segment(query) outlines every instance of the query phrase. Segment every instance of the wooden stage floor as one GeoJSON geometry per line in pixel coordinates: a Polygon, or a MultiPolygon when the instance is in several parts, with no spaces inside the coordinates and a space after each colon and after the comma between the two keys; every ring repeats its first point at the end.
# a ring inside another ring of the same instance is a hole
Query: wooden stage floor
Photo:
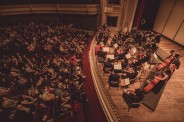
{"type": "MultiPolygon", "coordinates": [[[[128,113],[128,107],[124,101],[123,103],[123,99],[121,95],[123,93],[123,89],[112,88],[108,89],[108,75],[103,75],[102,65],[98,63],[99,67],[99,71],[104,83],[105,83],[105,87],[111,98],[113,102],[114,107],[119,114],[122,122],[149,122],[149,121],[153,122],[157,121],[158,122],[171,122],[169,121],[176,122],[183,122],[184,120],[184,114],[183,116],[184,110],[184,57],[182,57],[181,59],[180,57],[181,64],[179,69],[175,71],[171,78],[166,85],[157,107],[155,111],[154,112],[149,109],[143,105],[142,105],[137,109],[132,107],[128,113]]],[[[184,49],[183,47],[175,43],[164,38],[162,38],[159,47],[163,49],[166,53],[169,53],[172,49],[177,51],[178,53],[178,50],[184,49]]],[[[138,88],[140,87],[140,83],[141,82],[137,81],[133,84],[135,85],[131,85],[128,87],[138,88]]]]}

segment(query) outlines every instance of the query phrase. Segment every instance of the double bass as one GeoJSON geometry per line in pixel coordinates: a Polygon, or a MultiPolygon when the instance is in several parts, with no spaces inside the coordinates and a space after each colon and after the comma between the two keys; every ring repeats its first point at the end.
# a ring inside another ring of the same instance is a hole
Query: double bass
{"type": "Polygon", "coordinates": [[[174,57],[172,55],[171,57],[164,59],[166,60],[157,66],[157,70],[160,70],[164,68],[174,60],[174,57]]]}
{"type": "Polygon", "coordinates": [[[158,76],[153,79],[154,79],[149,82],[149,84],[146,85],[146,87],[145,86],[143,90],[146,93],[150,92],[162,80],[158,79],[158,78],[163,78],[163,76],[161,75],[162,73],[159,74],[155,76],[158,76]],[[157,77],[159,77],[157,78],[157,77]]]}

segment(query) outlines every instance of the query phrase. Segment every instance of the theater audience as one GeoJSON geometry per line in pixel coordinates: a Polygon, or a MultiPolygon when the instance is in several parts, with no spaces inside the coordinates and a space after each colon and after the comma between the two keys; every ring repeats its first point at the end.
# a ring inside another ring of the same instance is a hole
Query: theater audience
{"type": "MultiPolygon", "coordinates": [[[[19,122],[23,121],[27,121],[23,116],[30,118],[29,120],[41,118],[43,122],[47,120],[53,116],[53,111],[57,111],[58,115],[68,113],[72,113],[72,100],[80,100],[80,96],[83,83],[85,77],[82,72],[81,68],[82,66],[81,59],[80,59],[87,44],[88,44],[89,36],[87,33],[73,29],[69,29],[63,26],[62,24],[60,25],[37,23],[32,23],[26,24],[18,24],[17,26],[0,28],[0,86],[2,93],[0,93],[1,96],[6,96],[8,99],[0,101],[0,105],[7,102],[11,101],[9,99],[13,100],[16,103],[14,107],[2,106],[0,112],[3,116],[5,112],[7,116],[7,122],[11,120],[19,122]],[[77,94],[77,98],[73,96],[73,94],[77,94]],[[72,90],[72,86],[76,88],[75,90],[72,90]],[[55,107],[59,105],[59,108],[55,107]]],[[[0,120],[5,118],[1,116],[0,120]]]]}

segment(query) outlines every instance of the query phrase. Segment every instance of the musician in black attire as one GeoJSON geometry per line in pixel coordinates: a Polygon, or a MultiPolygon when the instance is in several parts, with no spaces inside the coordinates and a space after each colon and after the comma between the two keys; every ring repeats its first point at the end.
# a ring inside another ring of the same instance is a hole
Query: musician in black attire
{"type": "Polygon", "coordinates": [[[161,36],[158,32],[155,37],[155,39],[156,43],[160,43],[161,37],[161,36]]]}
{"type": "Polygon", "coordinates": [[[115,73],[113,70],[109,76],[108,83],[112,85],[113,84],[119,84],[120,81],[119,80],[120,76],[116,73],[115,73]]]}
{"type": "Polygon", "coordinates": [[[179,59],[180,55],[178,54],[175,55],[176,58],[174,62],[171,63],[174,64],[176,67],[176,69],[179,69],[181,63],[179,59]]]}
{"type": "Polygon", "coordinates": [[[123,98],[126,99],[124,100],[130,104],[136,102],[141,102],[144,97],[143,92],[141,89],[127,89],[129,90],[125,90],[123,94],[123,98]]]}
{"type": "Polygon", "coordinates": [[[174,50],[171,50],[170,53],[171,54],[167,57],[165,58],[167,59],[171,57],[175,57],[176,54],[174,50]]]}
{"type": "Polygon", "coordinates": [[[178,69],[181,63],[179,60],[180,56],[178,53],[177,55],[173,49],[172,51],[171,49],[170,54],[166,59],[173,57],[173,59],[169,62],[176,65],[176,69],[178,69]]]}
{"type": "Polygon", "coordinates": [[[148,51],[144,54],[146,55],[142,58],[140,62],[142,63],[149,62],[151,58],[151,53],[152,52],[148,51]]]}
{"type": "Polygon", "coordinates": [[[100,57],[104,59],[105,59],[105,52],[103,52],[102,47],[100,47],[97,53],[98,57],[100,57]]]}
{"type": "Polygon", "coordinates": [[[122,64],[121,62],[122,69],[125,69],[127,67],[128,63],[128,59],[126,57],[122,59],[122,64]]]}
{"type": "Polygon", "coordinates": [[[132,67],[137,67],[141,65],[141,63],[138,59],[134,59],[132,63],[131,64],[132,67]]]}
{"type": "Polygon", "coordinates": [[[124,74],[125,72],[126,74],[121,76],[122,79],[128,78],[131,79],[135,79],[138,74],[138,72],[134,69],[131,67],[130,66],[127,70],[123,70],[124,74]]]}
{"type": "Polygon", "coordinates": [[[113,64],[111,62],[109,57],[105,63],[104,61],[103,71],[105,72],[112,71],[114,68],[113,64]]]}

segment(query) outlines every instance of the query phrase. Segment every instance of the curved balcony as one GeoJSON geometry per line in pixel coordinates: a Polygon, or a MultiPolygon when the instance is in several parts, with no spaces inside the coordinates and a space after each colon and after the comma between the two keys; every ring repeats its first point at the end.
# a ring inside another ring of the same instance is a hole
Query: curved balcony
{"type": "Polygon", "coordinates": [[[96,91],[98,97],[104,112],[106,116],[108,121],[111,122],[119,122],[120,120],[120,118],[117,112],[113,106],[113,104],[109,95],[106,91],[106,90],[102,81],[102,79],[99,73],[97,65],[97,60],[95,54],[95,38],[94,38],[91,44],[90,50],[89,53],[89,57],[90,63],[91,73],[93,80],[93,81],[96,91]]]}
{"type": "Polygon", "coordinates": [[[27,5],[12,5],[0,6],[0,14],[1,16],[10,15],[28,14],[38,14],[47,13],[64,14],[75,14],[90,15],[94,15],[99,14],[99,5],[97,4],[64,4],[29,4],[27,5]]]}

